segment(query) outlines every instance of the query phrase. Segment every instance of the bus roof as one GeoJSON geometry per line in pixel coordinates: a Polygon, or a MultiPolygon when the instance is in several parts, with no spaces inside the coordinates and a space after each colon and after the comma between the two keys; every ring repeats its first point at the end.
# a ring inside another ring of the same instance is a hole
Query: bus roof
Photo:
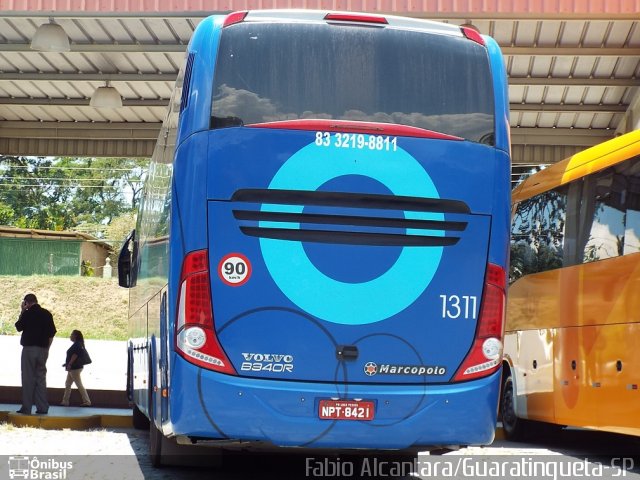
{"type": "Polygon", "coordinates": [[[281,10],[249,10],[242,21],[297,22],[324,22],[347,23],[383,23],[393,27],[430,31],[434,33],[462,36],[462,32],[460,26],[434,21],[413,18],[379,14],[368,14],[354,12],[309,10],[299,9],[285,9],[281,10]]]}
{"type": "Polygon", "coordinates": [[[636,130],[587,149],[557,163],[527,178],[512,191],[512,203],[516,203],[588,175],[594,172],[599,171],[632,157],[640,154],[640,130],[636,130]]]}

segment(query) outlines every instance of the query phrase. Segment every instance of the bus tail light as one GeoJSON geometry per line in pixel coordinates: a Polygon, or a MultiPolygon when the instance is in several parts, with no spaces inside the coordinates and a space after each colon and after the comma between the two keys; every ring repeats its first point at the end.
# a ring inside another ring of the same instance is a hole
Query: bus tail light
{"type": "Polygon", "coordinates": [[[460,28],[462,33],[466,38],[475,42],[483,46],[486,46],[485,40],[477,29],[473,26],[461,26],[460,28]]]}
{"type": "Polygon", "coordinates": [[[224,20],[223,24],[223,28],[239,23],[243,22],[247,15],[248,15],[248,11],[240,11],[236,12],[233,12],[227,15],[227,16],[224,20]]]}
{"type": "Polygon", "coordinates": [[[228,374],[237,374],[223,350],[216,336],[211,298],[207,249],[188,253],[184,261],[181,274],[176,323],[176,334],[175,343],[177,352],[189,362],[204,368],[228,374]]]}
{"type": "Polygon", "coordinates": [[[486,376],[498,370],[501,364],[503,347],[502,343],[505,309],[505,301],[506,277],[504,269],[494,264],[488,264],[484,291],[481,305],[481,309],[475,337],[472,348],[454,377],[454,381],[464,381],[486,376]]]}
{"type": "Polygon", "coordinates": [[[369,15],[356,13],[328,13],[324,18],[325,22],[326,21],[354,22],[359,23],[369,23],[387,25],[388,23],[385,17],[373,15],[369,15]]]}

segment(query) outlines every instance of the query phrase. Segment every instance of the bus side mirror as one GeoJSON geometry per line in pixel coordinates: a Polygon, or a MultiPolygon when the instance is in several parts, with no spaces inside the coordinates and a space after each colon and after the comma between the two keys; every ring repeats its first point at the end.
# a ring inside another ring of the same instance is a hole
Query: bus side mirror
{"type": "Polygon", "coordinates": [[[134,286],[132,271],[133,261],[133,251],[135,247],[135,228],[129,234],[124,241],[118,257],[118,282],[120,287],[130,288],[134,286]]]}

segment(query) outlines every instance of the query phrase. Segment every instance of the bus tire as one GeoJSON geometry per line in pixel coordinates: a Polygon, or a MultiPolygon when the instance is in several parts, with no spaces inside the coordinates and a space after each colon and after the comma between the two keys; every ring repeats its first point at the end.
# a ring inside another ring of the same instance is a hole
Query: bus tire
{"type": "Polygon", "coordinates": [[[155,468],[160,468],[163,464],[163,451],[164,437],[163,433],[159,430],[153,421],[150,422],[149,449],[149,456],[151,465],[155,468]]]}
{"type": "Polygon", "coordinates": [[[150,424],[149,420],[143,412],[139,408],[137,405],[133,405],[132,412],[133,428],[140,430],[145,430],[149,429],[150,424]]]}
{"type": "Polygon", "coordinates": [[[149,358],[148,395],[149,429],[149,457],[152,467],[158,468],[163,466],[163,453],[165,441],[164,434],[158,428],[155,423],[155,418],[156,414],[155,409],[155,405],[153,391],[153,366],[152,356],[150,353],[149,358]]]}
{"type": "Polygon", "coordinates": [[[503,430],[506,438],[513,441],[518,441],[523,439],[525,435],[525,425],[527,421],[518,417],[515,410],[515,389],[512,374],[507,369],[505,378],[502,384],[500,403],[500,407],[503,430]]]}
{"type": "Polygon", "coordinates": [[[134,363],[133,356],[132,345],[130,341],[127,350],[127,367],[126,388],[126,392],[129,402],[133,402],[134,398],[134,394],[133,376],[134,378],[133,367],[134,363]]]}

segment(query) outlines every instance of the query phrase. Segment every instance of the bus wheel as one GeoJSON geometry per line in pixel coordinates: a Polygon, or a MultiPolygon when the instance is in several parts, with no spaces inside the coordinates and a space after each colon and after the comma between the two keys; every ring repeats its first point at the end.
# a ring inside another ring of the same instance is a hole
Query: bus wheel
{"type": "Polygon", "coordinates": [[[132,414],[133,426],[136,429],[141,430],[145,430],[149,429],[150,425],[149,419],[142,412],[137,405],[134,405],[132,414]]]}
{"type": "Polygon", "coordinates": [[[164,435],[162,433],[157,427],[152,420],[150,423],[149,454],[150,461],[152,466],[157,468],[163,466],[162,459],[162,455],[164,435]]]}
{"type": "Polygon", "coordinates": [[[134,389],[133,382],[133,359],[132,346],[130,345],[128,346],[127,361],[127,370],[126,385],[126,389],[127,397],[130,402],[133,402],[133,397],[134,397],[133,393],[134,389]]]}
{"type": "Polygon", "coordinates": [[[515,409],[515,393],[513,379],[511,373],[508,374],[503,383],[501,397],[500,406],[503,428],[505,435],[508,440],[523,440],[526,420],[517,417],[515,409]]]}

